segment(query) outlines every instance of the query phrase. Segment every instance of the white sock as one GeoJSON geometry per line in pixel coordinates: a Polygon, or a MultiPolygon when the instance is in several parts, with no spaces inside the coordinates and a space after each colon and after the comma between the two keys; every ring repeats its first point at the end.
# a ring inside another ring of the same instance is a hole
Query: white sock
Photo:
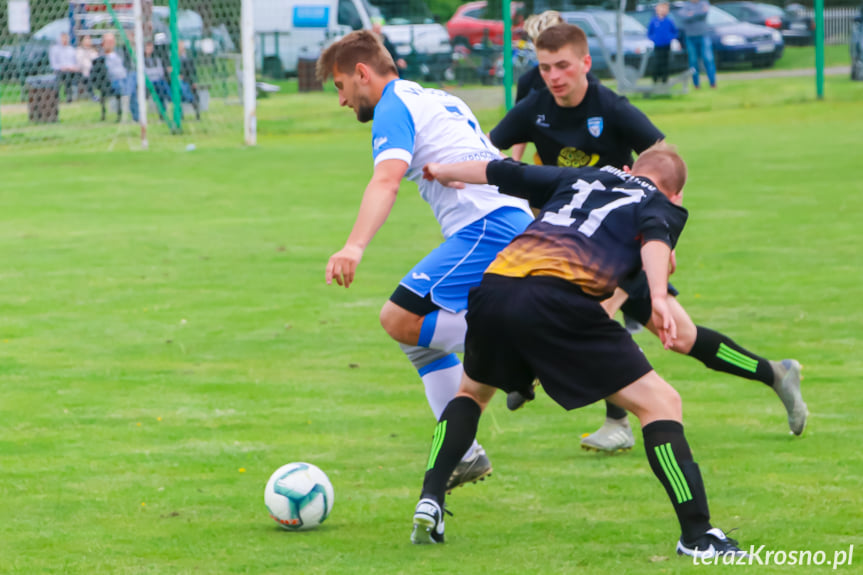
{"type": "Polygon", "coordinates": [[[454,313],[443,310],[437,310],[425,316],[421,328],[418,345],[451,353],[452,352],[464,352],[464,340],[467,328],[465,319],[466,311],[454,313]]]}

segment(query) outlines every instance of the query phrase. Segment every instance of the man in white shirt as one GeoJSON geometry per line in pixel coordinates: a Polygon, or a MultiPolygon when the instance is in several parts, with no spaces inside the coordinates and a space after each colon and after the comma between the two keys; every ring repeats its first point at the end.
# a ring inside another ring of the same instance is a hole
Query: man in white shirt
{"type": "Polygon", "coordinates": [[[69,35],[65,33],[60,35],[59,43],[51,46],[49,53],[49,62],[60,83],[64,85],[66,101],[71,103],[73,90],[76,89],[79,76],[79,70],[75,50],[69,43],[69,35]]]}
{"type": "MultiPolygon", "coordinates": [[[[341,105],[352,108],[360,122],[372,121],[373,175],[365,190],[357,219],[344,247],[328,259],[325,281],[349,287],[367,245],[390,214],[403,177],[417,183],[421,197],[431,206],[445,241],[417,264],[401,281],[379,314],[382,326],[401,346],[422,379],[430,406],[437,419],[458,390],[463,369],[455,352],[463,351],[468,290],[478,285],[486,268],[504,246],[533,220],[525,201],[502,195],[491,185],[472,185],[460,191],[423,179],[422,167],[429,162],[448,162],[498,159],[501,153],[487,140],[474,115],[464,102],[444,91],[425,89],[413,82],[399,79],[397,66],[376,35],[362,29],[349,34],[326,49],[318,61],[317,76],[322,82],[332,75],[341,105]]],[[[449,479],[447,489],[482,479],[492,472],[491,464],[482,448],[474,441],[449,479]]]]}

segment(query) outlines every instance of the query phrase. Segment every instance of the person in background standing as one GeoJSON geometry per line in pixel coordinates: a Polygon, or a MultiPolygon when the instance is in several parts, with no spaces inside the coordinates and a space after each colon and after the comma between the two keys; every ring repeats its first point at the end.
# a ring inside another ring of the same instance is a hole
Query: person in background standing
{"type": "Polygon", "coordinates": [[[668,80],[668,72],[671,43],[678,37],[678,31],[672,19],[668,17],[669,11],[669,6],[667,2],[660,2],[655,9],[655,15],[651,20],[648,27],[648,37],[654,44],[654,57],[653,82],[666,84],[668,80]]]}
{"type": "Polygon", "coordinates": [[[686,39],[686,48],[692,75],[693,84],[696,89],[700,88],[699,69],[699,62],[703,62],[704,66],[711,88],[716,88],[716,70],[712,42],[710,34],[710,27],[707,21],[710,5],[708,0],[689,0],[678,12],[681,22],[681,26],[686,39]]]}

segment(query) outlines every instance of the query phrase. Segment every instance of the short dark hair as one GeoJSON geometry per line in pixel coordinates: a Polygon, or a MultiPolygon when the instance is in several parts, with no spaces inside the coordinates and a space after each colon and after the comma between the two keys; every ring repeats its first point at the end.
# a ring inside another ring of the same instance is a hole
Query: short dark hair
{"type": "Polygon", "coordinates": [[[367,30],[359,30],[350,33],[325,49],[318,60],[316,67],[316,77],[323,82],[333,73],[336,68],[343,73],[353,74],[357,63],[364,63],[377,73],[383,75],[390,73],[398,75],[398,71],[392,57],[376,34],[367,30]]]}
{"type": "Polygon", "coordinates": [[[564,23],[552,26],[542,31],[535,42],[536,49],[552,52],[557,52],[565,46],[570,45],[574,48],[577,54],[581,56],[586,56],[589,52],[588,43],[586,33],[578,26],[572,24],[564,23]]]}
{"type": "Polygon", "coordinates": [[[687,166],[675,147],[661,140],[641,153],[632,166],[632,173],[649,171],[655,184],[665,193],[669,195],[675,195],[682,191],[687,179],[687,166]]]}

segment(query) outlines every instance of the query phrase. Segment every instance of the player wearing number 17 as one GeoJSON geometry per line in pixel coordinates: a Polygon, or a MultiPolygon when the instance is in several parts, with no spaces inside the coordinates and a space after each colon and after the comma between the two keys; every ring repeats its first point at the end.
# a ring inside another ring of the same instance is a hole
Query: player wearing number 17
{"type": "Polygon", "coordinates": [[[509,160],[426,165],[425,176],[455,187],[460,182],[495,184],[502,192],[523,197],[542,212],[532,224],[498,255],[469,299],[463,382],[455,399],[446,407],[438,423],[419,502],[414,512],[413,543],[434,543],[443,541],[442,515],[446,478],[466,447],[474,440],[480,416],[497,389],[526,392],[538,376],[549,396],[568,411],[607,397],[636,415],[641,422],[646,454],[651,468],[668,493],[682,529],[676,550],[682,555],[742,554],[735,542],[710,525],[707,499],[701,476],[684,435],[680,395],[656,373],[626,330],[603,310],[600,301],[612,293],[620,280],[644,269],[650,290],[653,318],[665,347],[672,346],[678,334],[668,300],[668,273],[671,254],[688,216],[681,204],[687,166],[673,148],[661,142],[642,152],[629,174],[611,166],[581,169],[522,165],[509,160]]]}
{"type": "MultiPolygon", "coordinates": [[[[332,75],[341,105],[353,109],[359,122],[372,122],[373,174],[365,189],[356,222],[343,248],[330,257],[326,270],[326,281],[350,287],[365,249],[391,212],[403,177],[417,183],[421,197],[430,204],[445,241],[408,272],[383,307],[379,318],[386,332],[400,344],[424,383],[427,398],[436,419],[458,390],[463,368],[455,352],[462,351],[466,326],[464,317],[470,288],[478,285],[486,268],[500,250],[533,220],[525,200],[501,194],[491,185],[473,185],[458,192],[422,178],[422,166],[427,163],[500,158],[500,152],[487,140],[471,110],[458,98],[440,90],[428,90],[415,83],[399,79],[395,63],[376,35],[368,31],[354,31],[327,48],[318,60],[317,75],[322,81],[332,75]]],[[[479,480],[492,472],[490,461],[481,447],[475,444],[466,446],[460,466],[453,473],[448,488],[479,480]]]]}

